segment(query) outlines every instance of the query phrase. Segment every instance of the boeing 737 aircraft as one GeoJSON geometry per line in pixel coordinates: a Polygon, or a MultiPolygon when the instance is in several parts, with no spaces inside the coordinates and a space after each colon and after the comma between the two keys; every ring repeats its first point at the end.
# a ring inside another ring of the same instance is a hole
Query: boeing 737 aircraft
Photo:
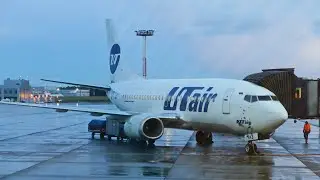
{"type": "Polygon", "coordinates": [[[125,134],[130,138],[146,142],[152,144],[163,135],[164,128],[175,128],[196,131],[196,141],[200,144],[212,144],[212,133],[226,133],[241,136],[248,142],[245,147],[245,151],[249,154],[257,151],[257,147],[254,142],[258,140],[269,139],[278,127],[282,125],[288,118],[288,114],[286,110],[278,100],[274,93],[264,88],[249,82],[241,80],[212,78],[204,79],[145,79],[138,76],[127,73],[127,69],[123,66],[124,62],[121,58],[121,47],[115,39],[110,39],[114,37],[109,33],[110,51],[109,70],[111,81],[108,87],[101,87],[90,85],[49,80],[43,80],[46,81],[67,84],[106,90],[110,101],[120,110],[89,109],[78,107],[68,107],[33,104],[26,103],[0,102],[6,104],[34,107],[55,109],[59,112],[73,111],[90,113],[95,116],[101,116],[105,115],[111,118],[125,123],[124,128],[125,134]]]}

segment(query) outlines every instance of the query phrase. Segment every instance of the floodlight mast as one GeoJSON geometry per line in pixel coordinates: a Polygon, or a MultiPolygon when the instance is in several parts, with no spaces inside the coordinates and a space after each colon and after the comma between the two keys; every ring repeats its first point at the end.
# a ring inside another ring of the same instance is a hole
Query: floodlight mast
{"type": "Polygon", "coordinates": [[[153,36],[154,30],[137,30],[139,31],[135,31],[137,36],[142,36],[144,41],[143,54],[143,76],[146,80],[147,76],[147,66],[146,68],[147,63],[146,60],[147,62],[146,57],[146,47],[147,49],[146,41],[146,37],[149,36],[153,36]]]}

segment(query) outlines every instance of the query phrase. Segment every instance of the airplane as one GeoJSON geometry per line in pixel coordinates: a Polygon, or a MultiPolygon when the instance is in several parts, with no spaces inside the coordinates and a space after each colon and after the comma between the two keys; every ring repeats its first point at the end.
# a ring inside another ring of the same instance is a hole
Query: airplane
{"type": "MultiPolygon", "coordinates": [[[[196,140],[199,145],[209,145],[213,143],[213,133],[224,133],[236,136],[242,136],[247,143],[244,149],[248,155],[258,152],[257,145],[253,142],[261,140],[269,139],[273,134],[288,118],[288,113],[275,94],[266,88],[257,85],[243,80],[216,78],[182,79],[145,79],[133,73],[128,73],[129,69],[124,67],[125,62],[121,58],[121,48],[119,43],[112,32],[108,32],[109,47],[110,51],[109,66],[110,83],[106,86],[99,86],[43,79],[43,81],[66,84],[105,90],[109,99],[119,110],[94,109],[79,107],[67,107],[51,105],[44,105],[27,103],[11,102],[0,102],[2,104],[54,109],[58,112],[65,112],[72,111],[89,113],[94,116],[106,116],[124,123],[124,131],[127,136],[132,139],[153,145],[157,139],[161,138],[164,132],[164,128],[172,128],[196,131],[196,140]]],[[[111,27],[111,21],[107,20],[107,27],[111,27]]]]}

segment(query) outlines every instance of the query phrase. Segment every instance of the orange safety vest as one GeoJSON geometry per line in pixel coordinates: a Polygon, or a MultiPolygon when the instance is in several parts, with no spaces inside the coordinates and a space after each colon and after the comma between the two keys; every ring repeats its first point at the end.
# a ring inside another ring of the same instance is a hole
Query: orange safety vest
{"type": "Polygon", "coordinates": [[[304,132],[310,132],[311,128],[310,124],[305,124],[304,127],[304,132]]]}

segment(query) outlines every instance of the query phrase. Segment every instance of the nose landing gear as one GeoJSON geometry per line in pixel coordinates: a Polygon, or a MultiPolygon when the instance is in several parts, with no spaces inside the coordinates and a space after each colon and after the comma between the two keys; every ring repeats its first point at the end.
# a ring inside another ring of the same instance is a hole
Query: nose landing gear
{"type": "Polygon", "coordinates": [[[247,129],[247,135],[245,135],[245,140],[248,142],[245,147],[245,150],[248,155],[256,154],[260,154],[260,153],[257,148],[257,146],[254,142],[255,140],[259,140],[259,137],[257,133],[253,133],[253,128],[251,127],[251,123],[249,123],[249,125],[247,129]]]}
{"type": "Polygon", "coordinates": [[[212,137],[212,133],[210,132],[201,131],[197,131],[196,135],[196,139],[197,143],[201,145],[205,145],[212,144],[213,142],[212,137]]]}
{"type": "Polygon", "coordinates": [[[246,144],[245,149],[246,153],[249,155],[255,154],[259,154],[261,152],[258,151],[257,146],[253,141],[250,141],[246,144]]]}

